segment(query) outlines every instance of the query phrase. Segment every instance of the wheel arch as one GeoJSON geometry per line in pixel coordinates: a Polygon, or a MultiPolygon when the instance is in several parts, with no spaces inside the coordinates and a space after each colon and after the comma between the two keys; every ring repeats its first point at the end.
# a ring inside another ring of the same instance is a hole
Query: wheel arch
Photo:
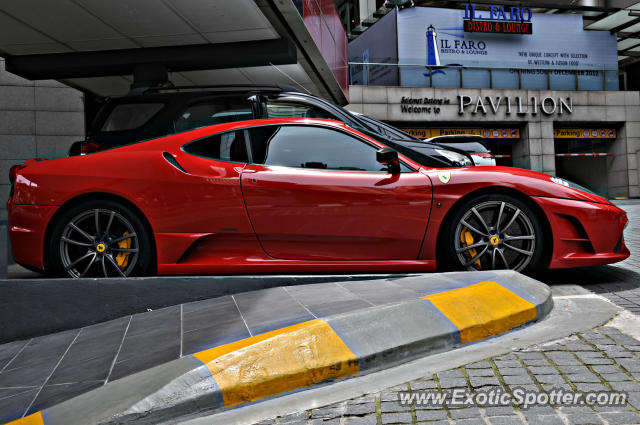
{"type": "Polygon", "coordinates": [[[129,208],[138,216],[149,233],[152,244],[152,260],[151,264],[153,268],[153,273],[156,273],[157,263],[157,249],[155,237],[151,224],[145,215],[137,205],[123,197],[109,193],[103,192],[93,192],[76,196],[68,200],[63,204],[58,209],[49,221],[46,228],[43,249],[43,266],[46,273],[50,268],[49,248],[51,235],[58,219],[67,211],[82,202],[108,200],[119,203],[129,208]]]}
{"type": "Polygon", "coordinates": [[[553,251],[553,235],[550,222],[543,210],[531,197],[513,188],[502,186],[490,186],[475,190],[465,195],[456,201],[447,212],[438,230],[436,256],[437,264],[444,264],[442,257],[444,254],[443,250],[438,248],[443,247],[443,240],[445,231],[456,213],[465,202],[472,198],[484,195],[490,195],[501,194],[511,196],[521,201],[531,208],[539,219],[545,233],[543,257],[542,263],[546,266],[550,263],[553,251]]]}

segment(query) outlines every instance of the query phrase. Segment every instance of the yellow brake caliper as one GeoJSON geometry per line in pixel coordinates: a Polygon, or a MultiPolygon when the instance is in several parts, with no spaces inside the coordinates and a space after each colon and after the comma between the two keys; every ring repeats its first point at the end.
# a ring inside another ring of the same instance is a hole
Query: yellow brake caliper
{"type": "MultiPolygon", "coordinates": [[[[129,252],[120,252],[116,255],[115,259],[119,267],[123,270],[127,267],[131,253],[129,252]]],[[[118,242],[118,247],[122,249],[127,249],[131,248],[131,237],[118,242]]],[[[130,233],[126,230],[123,235],[124,237],[130,233]]]]}
{"type": "MultiPolygon", "coordinates": [[[[463,247],[469,246],[474,243],[474,239],[472,234],[467,227],[464,227],[461,232],[460,237],[461,242],[463,247]]],[[[465,256],[469,261],[476,256],[477,252],[475,248],[464,251],[465,256]]],[[[478,259],[473,263],[479,271],[481,268],[481,263],[479,259],[478,259]]]]}

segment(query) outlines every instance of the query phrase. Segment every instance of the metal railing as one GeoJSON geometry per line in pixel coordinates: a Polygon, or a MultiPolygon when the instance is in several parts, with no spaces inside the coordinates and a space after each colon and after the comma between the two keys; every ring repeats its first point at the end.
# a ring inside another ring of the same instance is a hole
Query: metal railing
{"type": "Polygon", "coordinates": [[[349,79],[351,85],[360,85],[373,86],[377,85],[414,87],[453,88],[480,88],[530,90],[619,90],[619,70],[595,69],[574,69],[541,67],[525,68],[461,66],[455,65],[434,67],[430,66],[409,64],[349,62],[349,79]]]}

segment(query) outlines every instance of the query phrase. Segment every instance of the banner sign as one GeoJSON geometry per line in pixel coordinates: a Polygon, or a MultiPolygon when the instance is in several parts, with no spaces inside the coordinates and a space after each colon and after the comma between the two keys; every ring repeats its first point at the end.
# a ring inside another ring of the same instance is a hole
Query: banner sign
{"type": "Polygon", "coordinates": [[[583,128],[581,129],[554,129],[554,138],[567,139],[596,139],[594,138],[603,139],[613,139],[617,138],[615,129],[607,128],[595,128],[587,129],[583,128]]]}
{"type": "MultiPolygon", "coordinates": [[[[495,11],[493,22],[488,22],[486,18],[491,18],[490,12],[474,10],[475,17],[471,17],[471,10],[421,7],[404,8],[397,12],[398,60],[401,65],[436,65],[433,60],[428,62],[429,47],[437,50],[430,54],[443,68],[437,71],[448,72],[447,66],[464,66],[508,68],[526,69],[543,68],[558,70],[588,70],[597,71],[618,69],[617,46],[617,36],[607,31],[584,31],[581,15],[567,14],[541,14],[524,12],[524,20],[510,20],[508,10],[504,20],[495,11]],[[533,34],[528,37],[515,36],[530,29],[520,26],[513,34],[505,33],[504,25],[508,23],[530,26],[533,34]],[[464,18],[472,22],[468,24],[479,31],[465,32],[464,18]],[[485,19],[477,19],[481,12],[485,19]],[[495,26],[500,21],[500,30],[495,26]],[[490,29],[486,25],[494,23],[490,29]]],[[[407,66],[402,72],[402,83],[414,72],[424,80],[425,68],[407,66]]]]}
{"type": "Polygon", "coordinates": [[[519,139],[520,137],[519,129],[515,128],[496,128],[492,129],[466,128],[428,128],[402,128],[401,130],[421,139],[425,139],[433,137],[451,135],[474,135],[481,136],[485,138],[496,139],[519,139]]]}
{"type": "Polygon", "coordinates": [[[464,32],[487,33],[518,34],[532,34],[532,22],[510,22],[474,20],[464,20],[463,22],[464,32]]]}

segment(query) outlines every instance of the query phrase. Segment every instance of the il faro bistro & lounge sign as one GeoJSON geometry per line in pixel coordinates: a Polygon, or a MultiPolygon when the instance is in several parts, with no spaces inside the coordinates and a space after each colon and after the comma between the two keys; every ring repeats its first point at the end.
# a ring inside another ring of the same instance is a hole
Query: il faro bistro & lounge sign
{"type": "MultiPolygon", "coordinates": [[[[561,115],[565,113],[571,114],[573,110],[573,101],[571,97],[541,97],[533,96],[529,97],[519,96],[474,96],[464,95],[457,95],[457,111],[459,115],[472,114],[497,114],[502,111],[507,115],[513,114],[522,115],[535,115],[539,113],[546,115],[561,115]]],[[[400,109],[402,114],[439,114],[443,107],[454,106],[449,98],[421,97],[410,97],[402,96],[400,102],[400,109]]]]}
{"type": "Polygon", "coordinates": [[[502,6],[489,6],[489,11],[480,13],[474,4],[464,4],[465,13],[463,21],[464,32],[477,33],[525,34],[532,34],[532,10],[528,7],[510,7],[506,9],[502,6]]]}

